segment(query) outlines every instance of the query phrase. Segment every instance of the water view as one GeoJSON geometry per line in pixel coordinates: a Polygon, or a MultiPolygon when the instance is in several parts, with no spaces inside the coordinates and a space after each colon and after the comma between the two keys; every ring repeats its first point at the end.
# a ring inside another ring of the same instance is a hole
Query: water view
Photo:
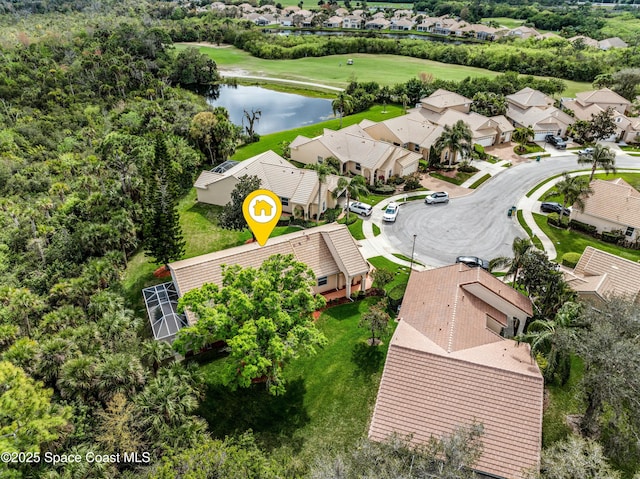
{"type": "Polygon", "coordinates": [[[323,121],[334,118],[330,100],[326,99],[312,98],[294,94],[274,91],[255,86],[232,86],[222,85],[219,89],[219,94],[217,98],[209,97],[207,101],[212,105],[225,107],[229,112],[232,122],[239,125],[247,124],[243,111],[261,110],[262,114],[254,127],[255,131],[261,135],[290,129],[323,121]]]}

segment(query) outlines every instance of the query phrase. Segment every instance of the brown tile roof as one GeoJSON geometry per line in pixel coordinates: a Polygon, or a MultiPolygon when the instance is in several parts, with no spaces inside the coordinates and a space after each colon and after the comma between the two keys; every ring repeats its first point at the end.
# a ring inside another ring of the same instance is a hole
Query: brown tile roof
{"type": "Polygon", "coordinates": [[[572,288],[579,292],[594,293],[604,299],[611,295],[626,296],[636,301],[640,299],[639,295],[640,289],[640,264],[592,247],[588,246],[583,253],[578,263],[572,273],[565,274],[565,277],[572,288]]]}
{"type": "Polygon", "coordinates": [[[630,226],[636,228],[640,228],[640,193],[621,178],[609,181],[599,179],[592,181],[590,185],[593,191],[591,195],[584,199],[584,211],[578,217],[584,215],[591,216],[618,224],[622,227],[630,226]]]}
{"type": "Polygon", "coordinates": [[[529,87],[525,87],[519,91],[505,97],[508,102],[514,103],[520,107],[523,108],[535,107],[546,108],[554,105],[554,100],[550,97],[539,91],[529,87]]]}
{"type": "Polygon", "coordinates": [[[602,88],[602,89],[590,91],[580,92],[575,95],[578,102],[585,105],[590,103],[603,104],[617,104],[615,103],[630,105],[630,102],[626,99],[608,88],[602,88]]]}
{"type": "Polygon", "coordinates": [[[443,89],[438,89],[427,97],[421,99],[421,104],[433,106],[440,109],[469,104],[471,104],[472,100],[453,92],[443,89]]]}
{"type": "Polygon", "coordinates": [[[314,272],[317,277],[339,273],[342,271],[334,258],[334,254],[344,264],[348,265],[348,271],[354,275],[366,273],[369,267],[354,241],[348,242],[344,240],[344,232],[349,233],[345,225],[330,224],[269,239],[265,247],[260,247],[256,242],[168,264],[180,297],[192,289],[200,287],[206,283],[222,284],[221,266],[238,264],[244,267],[258,267],[269,257],[275,254],[292,254],[300,261],[308,265],[314,272]],[[328,236],[336,250],[331,252],[326,241],[328,236]]]}
{"type": "Polygon", "coordinates": [[[419,443],[450,433],[458,426],[476,421],[484,424],[483,453],[474,469],[508,478],[523,478],[525,469],[538,467],[541,444],[543,379],[527,345],[504,339],[486,328],[487,314],[502,322],[510,314],[531,315],[532,309],[528,299],[485,271],[458,264],[411,275],[400,313],[400,322],[391,341],[369,432],[371,439],[381,440],[394,432],[413,435],[413,442],[419,443]]]}

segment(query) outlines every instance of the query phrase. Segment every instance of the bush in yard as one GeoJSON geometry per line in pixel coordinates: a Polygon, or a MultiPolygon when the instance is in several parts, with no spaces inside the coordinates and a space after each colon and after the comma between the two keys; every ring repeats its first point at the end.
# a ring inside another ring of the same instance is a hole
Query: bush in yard
{"type": "Polygon", "coordinates": [[[561,264],[570,268],[575,268],[575,267],[580,259],[581,255],[580,253],[572,252],[568,252],[568,253],[563,254],[561,262],[563,263],[561,264]]]}
{"type": "Polygon", "coordinates": [[[457,169],[459,172],[468,173],[474,173],[478,171],[479,171],[478,168],[471,166],[466,160],[459,165],[457,169]]]}
{"type": "Polygon", "coordinates": [[[335,222],[338,217],[342,211],[342,209],[338,207],[339,208],[327,209],[324,213],[324,217],[327,222],[330,223],[335,222]]]}
{"type": "Polygon", "coordinates": [[[402,285],[397,285],[390,290],[388,294],[389,301],[389,305],[394,308],[400,305],[404,296],[407,284],[400,284],[402,285]]]}
{"type": "Polygon", "coordinates": [[[421,187],[421,186],[418,175],[409,175],[404,177],[405,182],[404,191],[412,191],[417,189],[421,187]]]}
{"type": "Polygon", "coordinates": [[[595,226],[575,220],[571,219],[569,223],[569,227],[575,230],[581,231],[590,234],[595,234],[597,230],[595,226]]]}
{"type": "Polygon", "coordinates": [[[625,236],[621,231],[616,230],[616,231],[607,232],[603,232],[601,236],[603,241],[614,244],[616,244],[621,241],[624,240],[625,236]]]}
{"type": "Polygon", "coordinates": [[[380,194],[385,195],[391,194],[395,192],[395,187],[390,185],[381,184],[379,185],[375,185],[375,186],[371,188],[371,191],[376,194],[380,194]]]}
{"type": "Polygon", "coordinates": [[[402,184],[405,180],[404,178],[397,175],[392,175],[388,180],[388,184],[391,185],[398,185],[402,184]]]}
{"type": "Polygon", "coordinates": [[[421,159],[419,161],[419,171],[422,172],[427,172],[429,167],[429,164],[427,160],[421,159]]]}
{"type": "Polygon", "coordinates": [[[562,225],[560,222],[560,218],[558,213],[551,213],[547,215],[547,223],[550,225],[560,228],[567,228],[569,224],[569,217],[565,215],[563,215],[562,221],[562,225]]]}

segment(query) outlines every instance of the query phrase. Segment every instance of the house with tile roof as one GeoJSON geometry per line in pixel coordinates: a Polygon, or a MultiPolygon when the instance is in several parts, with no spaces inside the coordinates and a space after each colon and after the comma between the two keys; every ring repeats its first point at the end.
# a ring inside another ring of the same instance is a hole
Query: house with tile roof
{"type": "MultiPolygon", "coordinates": [[[[224,206],[231,200],[231,193],[239,181],[244,176],[257,176],[261,181],[261,187],[272,191],[280,197],[283,212],[310,219],[316,217],[318,213],[318,191],[319,185],[317,173],[313,170],[297,168],[274,152],[270,150],[238,163],[225,171],[215,167],[212,171],[203,171],[194,184],[199,202],[209,204],[224,206]]],[[[327,209],[336,207],[337,201],[333,194],[337,192],[339,176],[329,174],[322,186],[321,194],[322,202],[320,214],[327,209]]]]}
{"type": "Polygon", "coordinates": [[[576,102],[585,107],[594,104],[598,106],[604,110],[610,107],[619,112],[625,114],[631,105],[630,101],[608,88],[600,88],[602,89],[575,93],[576,102]]]}
{"type": "Polygon", "coordinates": [[[383,17],[382,18],[374,18],[370,20],[365,23],[365,29],[380,30],[389,29],[391,22],[383,17]]]}
{"type": "Polygon", "coordinates": [[[575,121],[571,116],[559,109],[553,106],[554,100],[550,97],[537,90],[527,87],[511,95],[505,96],[508,106],[506,115],[515,127],[531,127],[534,131],[534,141],[544,141],[546,136],[550,134],[553,135],[566,136],[567,128],[575,121]]]}
{"type": "Polygon", "coordinates": [[[573,44],[574,43],[580,41],[583,45],[594,48],[599,48],[598,41],[592,38],[586,36],[580,35],[577,36],[575,36],[568,38],[568,41],[573,44]]]}
{"type": "Polygon", "coordinates": [[[329,157],[335,157],[342,165],[342,174],[349,172],[364,176],[370,184],[374,184],[376,180],[385,180],[394,175],[402,176],[409,175],[417,171],[421,155],[392,144],[374,139],[360,125],[352,125],[337,131],[325,129],[322,135],[314,138],[299,136],[290,143],[291,159],[306,164],[314,164],[325,161],[329,157]]]}
{"type": "Polygon", "coordinates": [[[640,302],[640,264],[593,247],[587,246],[574,270],[564,270],[564,279],[572,289],[578,292],[581,299],[597,304],[605,302],[612,296],[624,296],[637,303],[640,302]]]}
{"type": "Polygon", "coordinates": [[[436,113],[444,113],[445,110],[453,109],[465,113],[469,113],[472,100],[454,92],[453,92],[440,88],[427,97],[420,99],[420,107],[436,113]]]}
{"type": "Polygon", "coordinates": [[[344,289],[347,297],[358,288],[364,291],[370,266],[363,256],[346,226],[333,223],[268,239],[267,243],[262,247],[256,242],[243,245],[175,262],[168,264],[172,281],[143,290],[149,316],[155,339],[172,342],[179,329],[194,324],[198,319],[192,314],[181,315],[177,313],[177,301],[187,292],[209,283],[222,285],[222,265],[238,265],[244,268],[251,267],[258,268],[267,259],[274,254],[291,255],[311,268],[316,278],[316,285],[313,289],[314,294],[344,289]]]}
{"type": "Polygon", "coordinates": [[[526,471],[538,469],[541,449],[544,381],[537,365],[531,357],[529,346],[506,338],[522,330],[527,318],[533,314],[530,300],[480,268],[470,268],[462,263],[421,272],[412,272],[399,314],[399,323],[391,340],[369,430],[369,438],[380,441],[395,433],[411,437],[413,444],[426,443],[430,438],[451,434],[457,427],[477,422],[483,425],[483,452],[473,469],[494,478],[520,479],[526,477],[526,471]]]}
{"type": "Polygon", "coordinates": [[[509,30],[507,35],[521,39],[526,39],[532,37],[539,37],[540,33],[535,29],[530,27],[520,26],[509,30]]]}
{"type": "Polygon", "coordinates": [[[628,44],[618,37],[611,37],[598,42],[598,48],[602,50],[607,50],[615,48],[624,48],[628,47],[628,44]]]}
{"type": "Polygon", "coordinates": [[[580,212],[579,208],[572,208],[571,219],[595,226],[598,232],[622,231],[628,242],[637,242],[640,236],[640,192],[634,188],[621,178],[618,178],[610,181],[597,179],[590,183],[593,193],[588,197],[584,199],[584,210],[580,212]]]}
{"type": "Polygon", "coordinates": [[[361,29],[364,22],[363,18],[359,15],[347,15],[343,19],[342,27],[346,29],[361,29]]]}
{"type": "Polygon", "coordinates": [[[328,28],[339,28],[342,26],[343,18],[339,16],[333,16],[324,21],[323,23],[323,27],[328,28]]]}

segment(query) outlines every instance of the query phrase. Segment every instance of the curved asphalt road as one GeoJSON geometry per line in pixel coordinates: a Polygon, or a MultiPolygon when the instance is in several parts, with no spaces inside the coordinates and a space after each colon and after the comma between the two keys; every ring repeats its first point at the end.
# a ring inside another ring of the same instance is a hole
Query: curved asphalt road
{"type": "MultiPolygon", "coordinates": [[[[402,205],[396,223],[382,225],[381,230],[387,241],[409,258],[412,252],[413,235],[417,234],[414,259],[428,266],[440,266],[453,263],[458,255],[474,255],[488,260],[500,256],[512,256],[511,247],[514,237],[526,235],[515,217],[507,217],[507,210],[537,184],[552,176],[567,171],[585,168],[581,165],[577,165],[577,155],[570,154],[543,159],[539,162],[533,161],[508,168],[484,183],[481,188],[466,196],[452,199],[448,204],[427,205],[422,201],[415,201],[402,205]]],[[[616,159],[616,168],[640,168],[640,159],[619,154],[616,159]]]]}

